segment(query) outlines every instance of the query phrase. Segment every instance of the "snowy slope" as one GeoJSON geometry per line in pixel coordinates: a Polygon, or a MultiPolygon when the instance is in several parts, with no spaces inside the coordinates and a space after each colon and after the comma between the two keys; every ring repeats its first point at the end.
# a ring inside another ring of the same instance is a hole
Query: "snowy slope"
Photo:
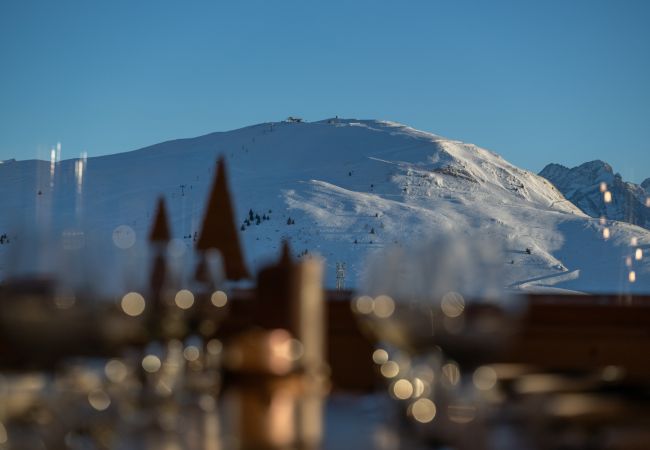
{"type": "Polygon", "coordinates": [[[539,174],[550,181],[573,203],[591,217],[604,217],[608,219],[628,222],[650,230],[650,177],[639,185],[624,181],[619,174],[614,172],[610,165],[600,160],[585,163],[581,165],[570,169],[558,164],[549,164],[539,174]],[[601,188],[601,183],[612,195],[611,202],[606,203],[601,188]]]}
{"type": "Polygon", "coordinates": [[[198,226],[218,154],[228,159],[229,174],[246,256],[253,270],[277,254],[281,240],[288,237],[296,254],[307,251],[323,255],[327,263],[327,285],[335,285],[335,262],[346,262],[346,286],[355,286],[368,255],[387,246],[414,242],[442,229],[506,240],[507,252],[504,264],[512,288],[538,289],[550,286],[581,291],[650,291],[650,267],[646,258],[632,263],[637,282],[629,283],[625,258],[639,246],[650,250],[650,232],[629,224],[607,223],[612,237],[603,240],[603,225],[576,209],[548,180],[512,165],[488,150],[386,121],[331,119],[312,123],[265,123],[237,130],[166,142],[131,152],[88,159],[86,163],[70,159],[54,164],[42,161],[24,161],[0,163],[0,211],[9,212],[0,216],[0,235],[6,230],[13,241],[0,247],[0,264],[7,274],[36,265],[47,268],[56,257],[28,257],[9,248],[26,247],[37,227],[62,238],[65,247],[76,250],[81,230],[85,239],[106,243],[133,229],[137,245],[123,252],[133,252],[144,242],[157,196],[162,193],[167,200],[174,234],[188,249],[198,226]],[[249,212],[270,219],[244,224],[249,212]],[[630,246],[632,237],[638,240],[635,247],[630,246]]]}

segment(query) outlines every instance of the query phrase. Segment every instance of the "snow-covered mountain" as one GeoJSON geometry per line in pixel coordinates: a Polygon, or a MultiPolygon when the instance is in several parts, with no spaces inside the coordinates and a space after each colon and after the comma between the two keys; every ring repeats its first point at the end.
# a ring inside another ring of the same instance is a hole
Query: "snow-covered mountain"
{"type": "MultiPolygon", "coordinates": [[[[226,156],[244,250],[253,270],[277,255],[282,238],[290,239],[294,253],[320,253],[326,260],[328,286],[335,285],[335,263],[346,262],[346,286],[354,286],[369,254],[389,246],[417,242],[441,230],[505,241],[508,249],[503,261],[510,287],[524,289],[559,288],[584,291],[650,291],[650,266],[648,258],[626,260],[638,250],[650,251],[650,231],[625,223],[613,222],[604,224],[587,216],[570,202],[547,179],[512,165],[496,154],[476,146],[420,131],[397,123],[373,120],[330,119],[311,123],[265,123],[231,131],[166,142],[130,152],[82,160],[46,161],[11,161],[0,165],[0,236],[5,231],[12,242],[0,246],[0,269],[9,274],[25,268],[25,258],[8,249],[31,242],[34,229],[39,228],[62,237],[62,246],[72,252],[93,239],[117,244],[116,252],[131,252],[144,242],[158,194],[166,196],[176,252],[190,247],[198,227],[218,155],[226,156]],[[635,282],[629,283],[629,271],[634,270],[635,282]]],[[[39,249],[35,265],[58,265],[54,256],[47,262],[39,249]]]]}
{"type": "Polygon", "coordinates": [[[614,172],[610,165],[602,161],[595,160],[570,169],[558,164],[549,164],[538,174],[549,180],[563,193],[566,198],[591,217],[603,217],[608,219],[628,222],[650,230],[650,177],[639,185],[624,181],[620,174],[614,172]],[[611,198],[606,198],[606,192],[610,192],[611,198]]]}

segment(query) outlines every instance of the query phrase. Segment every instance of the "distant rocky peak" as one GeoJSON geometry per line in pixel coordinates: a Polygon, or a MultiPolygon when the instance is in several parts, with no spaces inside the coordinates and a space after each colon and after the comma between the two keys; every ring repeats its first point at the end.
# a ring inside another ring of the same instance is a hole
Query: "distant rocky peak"
{"type": "Polygon", "coordinates": [[[638,185],[631,182],[625,182],[619,173],[615,173],[610,165],[601,160],[594,160],[569,169],[558,164],[549,164],[539,173],[556,186],[566,198],[588,215],[595,217],[601,217],[628,222],[650,229],[650,210],[647,206],[647,196],[650,191],[650,177],[638,185]],[[601,184],[604,183],[611,196],[610,202],[604,202],[601,184]]]}
{"type": "Polygon", "coordinates": [[[605,170],[609,172],[613,173],[613,169],[612,168],[609,164],[604,161],[600,160],[595,160],[587,162],[586,162],[577,167],[580,168],[600,170],[605,170]]]}
{"type": "Polygon", "coordinates": [[[608,178],[615,174],[614,173],[612,167],[604,161],[600,160],[596,160],[584,163],[576,168],[576,172],[583,174],[587,174],[592,177],[593,177],[595,181],[600,178],[608,178]]]}
{"type": "Polygon", "coordinates": [[[649,193],[650,193],[650,178],[647,178],[639,185],[643,188],[649,193]]]}
{"type": "Polygon", "coordinates": [[[550,163],[542,169],[542,171],[538,174],[548,179],[553,178],[555,179],[559,177],[563,177],[570,172],[570,169],[560,164],[550,163]]]}
{"type": "Polygon", "coordinates": [[[567,171],[570,169],[569,168],[563,165],[556,163],[551,163],[547,165],[543,170],[549,169],[550,170],[563,170],[567,171]]]}

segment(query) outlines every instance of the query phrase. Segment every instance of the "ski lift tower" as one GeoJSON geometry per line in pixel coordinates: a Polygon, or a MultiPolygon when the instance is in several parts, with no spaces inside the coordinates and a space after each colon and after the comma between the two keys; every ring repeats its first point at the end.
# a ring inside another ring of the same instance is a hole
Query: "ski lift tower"
{"type": "Polygon", "coordinates": [[[346,264],[343,262],[337,262],[336,265],[336,288],[339,292],[345,288],[345,278],[346,264]]]}

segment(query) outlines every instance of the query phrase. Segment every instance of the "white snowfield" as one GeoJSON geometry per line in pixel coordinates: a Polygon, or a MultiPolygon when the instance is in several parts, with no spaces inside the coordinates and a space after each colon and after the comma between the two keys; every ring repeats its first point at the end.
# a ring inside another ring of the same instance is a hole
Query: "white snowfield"
{"type": "Polygon", "coordinates": [[[0,235],[6,232],[11,242],[0,246],[0,270],[8,274],[29,269],[11,248],[26,244],[38,228],[59,237],[74,252],[76,231],[112,243],[115,228],[123,224],[135,231],[136,247],[144,246],[157,196],[163,195],[167,202],[177,253],[181,240],[189,248],[201,223],[202,211],[219,154],[226,156],[229,175],[244,251],[253,270],[276,256],[282,239],[289,239],[295,254],[318,253],[326,259],[326,284],[332,288],[336,283],[336,262],[346,263],[345,286],[356,286],[368,255],[389,246],[423,241],[442,229],[506,242],[504,262],[509,287],[523,290],[601,292],[650,292],[650,231],[621,222],[599,223],[576,208],[546,179],[512,165],[491,151],[387,121],[343,119],[331,119],[311,123],[265,123],[231,131],[166,142],[130,152],[88,159],[86,163],[72,159],[52,164],[48,161],[19,161],[0,165],[0,235]],[[245,223],[251,209],[254,220],[245,223]],[[603,238],[607,227],[610,238],[603,238]],[[636,259],[641,248],[642,259],[636,259]]]}

